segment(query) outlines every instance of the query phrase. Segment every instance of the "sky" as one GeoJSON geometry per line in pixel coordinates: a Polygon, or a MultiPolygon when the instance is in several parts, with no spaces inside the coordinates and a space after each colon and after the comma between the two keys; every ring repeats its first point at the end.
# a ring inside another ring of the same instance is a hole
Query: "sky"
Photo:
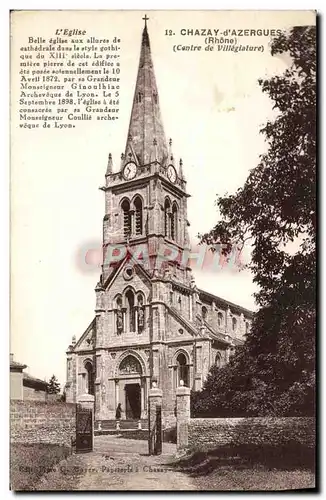
{"type": "MultiPolygon", "coordinates": [[[[49,379],[54,372],[63,385],[65,381],[65,352],[73,335],[80,337],[94,316],[95,298],[94,288],[99,278],[100,270],[85,264],[85,255],[91,248],[100,248],[104,210],[104,193],[97,188],[103,184],[108,154],[112,153],[115,169],[119,168],[121,154],[124,150],[138,66],[144,11],[108,11],[40,12],[15,12],[12,27],[11,73],[11,347],[15,359],[28,365],[28,371],[36,377],[49,379]],[[19,47],[26,44],[28,36],[49,38],[57,28],[86,29],[88,35],[100,38],[121,37],[121,108],[117,122],[85,122],[70,130],[39,130],[19,129],[17,119],[19,88],[19,47]]],[[[200,37],[180,36],[180,29],[211,29],[223,27],[235,29],[288,28],[293,25],[314,24],[314,16],[312,12],[198,11],[148,11],[148,28],[166,138],[172,138],[174,156],[183,159],[183,168],[189,194],[188,207],[191,240],[196,244],[197,234],[210,230],[217,221],[215,202],[217,195],[232,193],[243,184],[250,170],[255,167],[267,147],[259,130],[275,116],[270,99],[260,89],[257,79],[283,73],[289,63],[286,57],[271,57],[269,47],[270,37],[246,38],[241,43],[263,44],[264,52],[172,52],[173,44],[204,44],[200,37]],[[164,34],[166,29],[172,29],[177,35],[172,39],[164,34]]],[[[249,272],[227,267],[216,271],[209,268],[204,270],[193,268],[197,286],[247,308],[255,310],[253,294],[256,290],[249,272]]]]}

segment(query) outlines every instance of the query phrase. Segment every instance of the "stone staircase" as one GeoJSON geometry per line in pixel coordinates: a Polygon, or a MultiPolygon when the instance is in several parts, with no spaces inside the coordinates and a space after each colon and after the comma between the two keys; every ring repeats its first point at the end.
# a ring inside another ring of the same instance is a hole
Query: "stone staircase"
{"type": "Polygon", "coordinates": [[[131,431],[143,430],[148,431],[148,419],[132,420],[122,420],[118,421],[114,419],[110,419],[112,420],[107,420],[95,421],[94,428],[94,435],[112,434],[131,431]]]}

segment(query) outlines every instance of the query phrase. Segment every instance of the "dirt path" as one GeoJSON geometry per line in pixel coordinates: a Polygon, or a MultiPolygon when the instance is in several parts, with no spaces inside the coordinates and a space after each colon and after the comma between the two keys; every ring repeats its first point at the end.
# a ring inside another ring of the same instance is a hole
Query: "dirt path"
{"type": "Polygon", "coordinates": [[[129,491],[152,491],[186,490],[203,491],[211,490],[218,491],[263,491],[286,490],[306,488],[314,488],[314,473],[308,470],[282,470],[266,468],[257,464],[254,466],[230,464],[213,456],[212,461],[202,460],[191,465],[179,464],[179,470],[171,466],[175,461],[176,445],[163,443],[163,454],[159,456],[148,456],[147,441],[121,438],[114,436],[97,436],[95,440],[94,452],[86,454],[70,455],[68,459],[60,462],[53,470],[42,477],[34,489],[41,491],[60,490],[97,491],[101,490],[114,491],[124,490],[129,491]]]}
{"type": "Polygon", "coordinates": [[[177,448],[174,444],[163,443],[163,454],[159,456],[148,456],[147,441],[120,438],[115,436],[97,436],[95,440],[94,452],[81,455],[72,455],[66,460],[59,463],[54,470],[42,477],[36,487],[37,490],[77,490],[81,491],[90,490],[159,490],[163,491],[170,490],[191,490],[196,489],[192,479],[186,474],[172,470],[169,466],[173,460],[177,448]]]}

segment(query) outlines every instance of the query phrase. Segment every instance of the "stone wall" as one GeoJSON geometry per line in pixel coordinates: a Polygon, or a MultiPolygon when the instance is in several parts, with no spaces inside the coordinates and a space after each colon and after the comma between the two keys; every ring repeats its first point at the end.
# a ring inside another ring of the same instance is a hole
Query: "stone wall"
{"type": "Polygon", "coordinates": [[[188,447],[195,449],[205,449],[232,444],[233,445],[242,445],[246,444],[259,445],[265,444],[277,446],[291,442],[295,442],[310,447],[315,447],[315,422],[314,418],[302,417],[285,417],[281,418],[273,417],[252,417],[250,418],[193,418],[188,421],[188,447]]]}
{"type": "Polygon", "coordinates": [[[23,400],[30,400],[45,401],[48,399],[48,395],[45,391],[39,390],[37,390],[31,387],[23,386],[23,400]]]}
{"type": "Polygon", "coordinates": [[[11,443],[47,443],[64,445],[70,447],[72,446],[72,441],[75,440],[76,428],[76,405],[58,402],[24,401],[12,400],[10,404],[10,416],[11,438],[11,443]]]}

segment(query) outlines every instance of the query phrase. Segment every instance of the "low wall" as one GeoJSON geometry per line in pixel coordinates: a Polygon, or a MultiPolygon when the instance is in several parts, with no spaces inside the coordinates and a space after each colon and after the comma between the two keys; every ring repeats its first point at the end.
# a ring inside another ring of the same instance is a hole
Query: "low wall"
{"type": "Polygon", "coordinates": [[[76,433],[76,405],[59,402],[26,401],[12,400],[10,406],[11,443],[45,443],[58,444],[71,447],[76,433]]]}
{"type": "Polygon", "coordinates": [[[193,449],[204,449],[232,444],[233,445],[242,445],[246,444],[259,445],[266,444],[274,446],[278,446],[292,441],[310,447],[315,447],[315,419],[306,417],[286,417],[282,418],[272,417],[252,417],[250,418],[193,418],[189,419],[188,428],[188,446],[193,449]]]}
{"type": "Polygon", "coordinates": [[[47,399],[48,394],[44,391],[36,390],[35,389],[31,387],[23,386],[23,400],[43,401],[43,402],[47,400],[48,398],[47,399]]]}

